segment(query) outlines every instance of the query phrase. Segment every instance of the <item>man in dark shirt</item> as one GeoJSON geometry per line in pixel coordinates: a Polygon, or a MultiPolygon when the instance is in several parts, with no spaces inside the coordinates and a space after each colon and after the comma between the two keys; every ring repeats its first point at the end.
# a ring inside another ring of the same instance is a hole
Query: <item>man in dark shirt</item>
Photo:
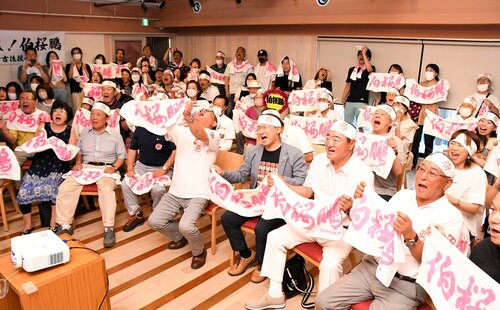
{"type": "Polygon", "coordinates": [[[345,87],[343,92],[341,101],[344,106],[344,119],[345,121],[354,125],[359,115],[359,108],[365,106],[369,103],[368,100],[369,93],[366,89],[369,80],[368,75],[375,71],[375,67],[371,65],[370,61],[371,57],[371,51],[365,46],[358,47],[357,57],[358,61],[357,64],[349,69],[345,87]]]}
{"type": "MultiPolygon", "coordinates": [[[[159,177],[167,174],[171,177],[172,173],[171,168],[174,162],[175,154],[175,144],[166,140],[164,136],[156,135],[141,127],[136,127],[128,150],[127,169],[127,176],[130,178],[143,175],[149,172],[153,172],[155,177],[159,177]],[[138,152],[140,155],[139,160],[136,162],[138,152]]],[[[122,230],[126,232],[132,231],[136,227],[144,224],[144,218],[139,205],[137,196],[124,181],[121,186],[124,199],[129,215],[129,219],[122,230]]],[[[153,208],[155,208],[167,190],[164,185],[155,184],[151,190],[151,196],[153,200],[153,208]]]]}
{"type": "Polygon", "coordinates": [[[474,263],[498,283],[500,283],[500,194],[497,194],[489,210],[490,237],[483,240],[475,246],[469,258],[474,263]]]}

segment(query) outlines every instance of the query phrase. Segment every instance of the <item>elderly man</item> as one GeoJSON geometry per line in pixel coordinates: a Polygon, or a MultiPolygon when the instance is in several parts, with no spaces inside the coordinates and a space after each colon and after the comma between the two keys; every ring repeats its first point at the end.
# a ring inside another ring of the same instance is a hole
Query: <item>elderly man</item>
{"type": "MultiPolygon", "coordinates": [[[[16,117],[12,114],[10,115],[6,125],[7,130],[3,129],[2,131],[5,141],[14,149],[33,138],[38,127],[39,122],[50,119],[50,117],[47,113],[36,108],[37,101],[35,92],[30,90],[23,90],[19,97],[19,109],[15,111],[16,117]]],[[[29,156],[30,155],[23,151],[15,151],[16,157],[21,167],[29,156]]]]}
{"type": "MultiPolygon", "coordinates": [[[[227,65],[224,63],[225,59],[225,53],[221,51],[218,51],[215,56],[215,64],[211,65],[209,68],[217,73],[224,75],[227,65]]],[[[218,88],[220,93],[222,96],[226,96],[225,89],[225,82],[223,81],[214,80],[213,84],[218,88]]],[[[207,69],[208,71],[208,66],[207,65],[207,69]]]]}
{"type": "MultiPolygon", "coordinates": [[[[112,247],[115,243],[114,225],[116,209],[116,198],[115,193],[116,183],[114,178],[108,175],[113,174],[122,166],[126,157],[125,147],[122,139],[118,132],[111,131],[107,125],[107,120],[111,111],[108,106],[100,102],[96,102],[91,111],[91,126],[83,129],[77,144],[81,151],[76,155],[75,165],[72,170],[79,171],[85,168],[90,168],[99,169],[108,174],[96,182],[99,194],[98,199],[102,217],[104,229],[103,242],[104,247],[112,247]]],[[[73,230],[71,226],[78,201],[83,185],[79,184],[73,177],[68,177],[60,186],[56,201],[56,221],[59,225],[56,234],[60,234],[64,233],[73,234],[73,230]]]]}
{"type": "Polygon", "coordinates": [[[18,78],[22,83],[23,89],[27,90],[31,90],[36,91],[36,85],[34,90],[31,86],[31,79],[35,76],[40,76],[46,84],[49,82],[49,78],[42,68],[42,66],[39,60],[37,60],[37,51],[32,47],[28,47],[25,51],[25,60],[23,64],[18,67],[18,78]]]}
{"type": "MultiPolygon", "coordinates": [[[[325,141],[325,153],[318,154],[312,161],[304,186],[287,185],[294,191],[301,196],[308,198],[314,195],[314,199],[321,200],[330,197],[340,196],[340,206],[342,213],[344,229],[349,225],[348,215],[352,204],[352,196],[360,182],[364,182],[373,186],[373,174],[367,166],[359,159],[353,155],[356,141],[356,130],[354,126],[343,121],[337,121],[332,124],[325,141]]],[[[261,276],[270,277],[269,291],[259,299],[245,304],[247,309],[284,308],[285,304],[285,299],[282,289],[283,274],[287,256],[287,250],[299,244],[306,242],[318,242],[323,248],[323,258],[320,265],[319,282],[319,293],[341,277],[343,262],[353,248],[342,240],[329,240],[321,238],[311,238],[300,233],[288,224],[271,232],[268,236],[261,276]]]]}
{"type": "MultiPolygon", "coordinates": [[[[175,155],[175,144],[167,140],[164,136],[160,136],[152,133],[142,127],[136,127],[129,147],[127,161],[127,175],[130,179],[137,175],[142,175],[152,171],[155,177],[159,177],[167,174],[172,177],[171,168],[173,166],[175,155]],[[140,155],[139,159],[136,163],[138,152],[140,155]]],[[[121,186],[125,204],[129,214],[129,219],[122,229],[126,232],[132,231],[136,227],[144,224],[144,218],[139,205],[137,196],[124,181],[121,186]]],[[[156,207],[166,191],[166,187],[160,184],[155,184],[151,190],[151,196],[153,200],[153,209],[156,207]]]]}
{"type": "Polygon", "coordinates": [[[167,133],[176,146],[175,164],[173,176],[169,191],[165,194],[148,219],[148,223],[151,228],[160,232],[173,241],[168,245],[168,249],[179,249],[190,243],[193,257],[190,268],[199,269],[205,264],[207,253],[204,246],[201,234],[197,226],[197,220],[203,214],[209,198],[209,182],[210,168],[214,164],[219,147],[220,136],[217,131],[218,123],[218,117],[211,108],[202,108],[193,114],[193,102],[187,101],[184,116],[187,125],[177,125],[167,133]],[[175,217],[183,208],[183,214],[179,222],[175,221],[175,217]]]}
{"type": "MultiPolygon", "coordinates": [[[[422,287],[415,283],[421,260],[424,243],[423,238],[429,225],[440,225],[449,239],[458,241],[468,237],[462,235],[464,220],[459,210],[449,203],[445,195],[445,190],[451,185],[455,169],[453,162],[440,152],[427,156],[417,169],[415,179],[415,190],[400,190],[389,202],[390,207],[397,211],[397,216],[394,222],[394,231],[404,238],[406,260],[398,266],[397,272],[389,287],[384,286],[376,277],[378,262],[374,257],[366,255],[361,263],[350,273],[340,279],[321,293],[316,300],[316,309],[347,309],[352,305],[366,300],[374,299],[369,309],[416,309],[424,300],[426,294],[422,287]]],[[[361,197],[365,185],[359,184],[355,197],[361,197]]]]}
{"type": "Polygon", "coordinates": [[[123,103],[117,101],[116,96],[117,94],[120,90],[115,81],[111,80],[104,80],[101,85],[102,93],[102,103],[106,104],[111,110],[118,109],[120,109],[123,104],[123,103]]]}
{"type": "Polygon", "coordinates": [[[256,75],[257,79],[261,84],[263,88],[267,90],[269,89],[273,89],[276,76],[276,70],[275,66],[271,64],[268,60],[268,54],[266,50],[262,49],[258,51],[257,55],[259,63],[254,66],[254,71],[256,75]]]}
{"type": "Polygon", "coordinates": [[[200,71],[199,79],[199,83],[202,89],[200,96],[201,97],[205,99],[210,103],[212,103],[215,97],[219,96],[220,94],[219,89],[211,84],[211,79],[210,74],[207,70],[204,70],[200,71]]]}
{"type": "Polygon", "coordinates": [[[246,59],[246,49],[241,46],[237,48],[235,55],[235,59],[228,64],[224,73],[225,79],[225,91],[226,97],[230,99],[230,104],[226,113],[230,119],[232,116],[232,110],[234,107],[235,94],[237,90],[245,84],[246,78],[248,74],[253,72],[253,67],[246,59]]]}
{"type": "Polygon", "coordinates": [[[233,142],[235,139],[235,129],[234,122],[223,113],[227,107],[228,100],[226,96],[219,95],[214,98],[213,107],[219,107],[221,115],[220,116],[220,127],[219,131],[221,138],[219,148],[220,150],[229,151],[231,150],[233,142]]]}
{"type": "MultiPolygon", "coordinates": [[[[281,141],[280,135],[283,129],[283,123],[276,110],[266,110],[257,120],[257,134],[262,138],[262,143],[251,149],[245,157],[245,161],[238,170],[230,171],[222,171],[219,167],[215,166],[216,171],[227,180],[232,183],[242,182],[251,177],[251,188],[256,188],[270,173],[276,173],[284,178],[291,185],[302,185],[307,173],[305,161],[301,151],[296,148],[281,141]]],[[[240,226],[252,218],[242,216],[227,210],[221,217],[222,225],[229,239],[232,249],[240,254],[237,262],[228,271],[229,275],[234,276],[241,275],[251,263],[258,262],[250,280],[256,283],[262,282],[266,278],[260,276],[260,272],[263,261],[267,238],[269,232],[284,225],[285,221],[281,219],[266,220],[261,218],[255,227],[256,253],[249,249],[240,226]]],[[[268,177],[268,186],[272,186],[272,179],[268,177]]]]}

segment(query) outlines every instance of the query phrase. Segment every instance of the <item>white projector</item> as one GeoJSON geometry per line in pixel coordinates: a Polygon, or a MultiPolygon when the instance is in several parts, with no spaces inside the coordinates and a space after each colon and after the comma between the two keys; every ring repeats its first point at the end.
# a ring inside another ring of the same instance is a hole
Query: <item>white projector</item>
{"type": "Polygon", "coordinates": [[[60,264],[68,262],[70,258],[69,246],[50,230],[44,231],[16,237],[11,239],[11,260],[15,268],[23,267],[24,271],[31,272],[54,266],[60,264]]]}

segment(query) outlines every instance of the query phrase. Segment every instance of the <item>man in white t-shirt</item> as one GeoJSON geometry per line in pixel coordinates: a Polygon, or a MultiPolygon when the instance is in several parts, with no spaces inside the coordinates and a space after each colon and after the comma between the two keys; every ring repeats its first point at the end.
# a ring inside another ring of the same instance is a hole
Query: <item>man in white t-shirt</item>
{"type": "MultiPolygon", "coordinates": [[[[341,196],[340,201],[344,228],[350,223],[347,215],[351,208],[353,199],[351,198],[360,182],[365,182],[373,187],[373,172],[359,159],[353,155],[356,141],[356,130],[354,126],[343,121],[338,121],[333,123],[327,135],[325,146],[326,152],[317,155],[312,162],[306,180],[302,186],[287,185],[295,192],[303,197],[310,198],[314,195],[314,199],[321,200],[330,197],[341,196]]],[[[260,299],[245,303],[245,308],[250,309],[281,308],[285,307],[285,299],[282,289],[283,274],[287,257],[287,250],[299,244],[307,242],[318,242],[323,248],[323,258],[320,265],[319,282],[319,292],[326,288],[341,276],[343,262],[353,248],[342,240],[330,240],[305,236],[293,228],[289,223],[279,228],[269,233],[265,251],[261,275],[270,278],[269,290],[260,299]]]]}
{"type": "Polygon", "coordinates": [[[200,73],[198,80],[200,85],[202,89],[200,96],[201,97],[205,99],[210,103],[214,102],[214,98],[220,95],[219,89],[211,84],[211,78],[209,72],[205,70],[201,70],[200,73]]]}
{"type": "MultiPolygon", "coordinates": [[[[448,239],[457,241],[468,240],[468,236],[463,234],[464,221],[460,212],[449,203],[445,195],[445,191],[451,184],[455,171],[454,163],[441,153],[437,153],[427,156],[417,170],[415,178],[415,190],[402,190],[394,195],[388,206],[398,211],[394,224],[394,231],[404,237],[406,262],[399,264],[396,274],[389,287],[384,286],[376,277],[378,262],[374,257],[366,255],[361,263],[351,272],[320,293],[315,302],[316,309],[347,309],[352,305],[368,300],[373,299],[370,309],[415,309],[424,301],[426,293],[421,286],[415,283],[421,261],[424,242],[423,237],[429,225],[441,225],[448,239]]],[[[361,197],[365,185],[359,184],[355,197],[361,197]]]]}
{"type": "Polygon", "coordinates": [[[257,55],[259,63],[254,66],[254,73],[256,74],[257,80],[261,83],[262,87],[267,90],[274,88],[274,83],[276,76],[276,70],[275,66],[271,64],[268,60],[268,54],[266,50],[262,49],[258,51],[257,55]]]}
{"type": "Polygon", "coordinates": [[[178,125],[168,132],[168,136],[176,146],[176,152],[173,176],[169,191],[163,197],[148,219],[148,223],[151,228],[160,232],[173,241],[168,245],[168,249],[179,249],[190,243],[193,257],[190,268],[199,269],[206,263],[206,253],[201,234],[197,226],[197,220],[203,214],[209,199],[209,182],[210,168],[215,162],[219,146],[220,136],[217,131],[219,124],[219,118],[211,108],[203,108],[192,114],[193,102],[189,101],[186,105],[184,116],[187,125],[178,125]],[[173,220],[183,208],[183,214],[179,222],[173,220]]]}
{"type": "Polygon", "coordinates": [[[500,110],[500,105],[499,98],[491,94],[492,90],[491,83],[492,85],[492,76],[488,73],[482,73],[477,76],[477,92],[471,95],[476,100],[477,104],[476,110],[475,110],[473,115],[476,117],[480,116],[487,112],[488,110],[493,112],[498,115],[500,110]]]}

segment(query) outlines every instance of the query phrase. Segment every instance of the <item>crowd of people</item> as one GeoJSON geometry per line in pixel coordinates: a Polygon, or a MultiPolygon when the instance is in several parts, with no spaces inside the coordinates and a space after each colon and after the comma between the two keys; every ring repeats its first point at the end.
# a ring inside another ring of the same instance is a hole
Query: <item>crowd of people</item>
{"type": "MultiPolygon", "coordinates": [[[[96,183],[103,228],[103,247],[111,247],[115,244],[116,180],[125,174],[129,179],[152,172],[154,177],[169,176],[172,181],[169,187],[156,183],[150,192],[153,210],[146,220],[137,196],[124,181],[120,186],[129,217],[122,231],[128,232],[145,223],[171,240],[167,248],[174,250],[191,246],[193,269],[203,268],[207,255],[197,223],[209,202],[209,177],[212,169],[230,183],[250,182],[249,189],[255,189],[265,182],[271,189],[276,174],[294,193],[316,201],[339,195],[343,232],[349,229],[351,209],[367,187],[373,188],[377,194],[398,210],[393,229],[404,238],[406,262],[401,264],[389,288],[376,279],[378,260],[368,254],[350,274],[343,275],[342,264],[353,248],[348,242],[306,236],[297,231],[283,219],[259,219],[255,229],[255,252],[247,244],[240,227],[250,218],[228,210],[223,213],[221,221],[232,248],[239,256],[227,273],[237,277],[253,266],[251,281],[257,283],[269,279],[269,288],[260,299],[245,302],[247,309],[281,308],[285,306],[282,282],[288,250],[301,243],[316,242],[323,248],[316,305],[317,309],[348,309],[350,305],[373,298],[371,309],[414,309],[426,300],[426,292],[415,282],[428,226],[437,226],[451,240],[466,239],[470,244],[464,254],[500,284],[500,179],[483,169],[498,143],[497,135],[499,99],[491,94],[493,77],[485,72],[476,78],[477,91],[458,103],[452,122],[477,124],[475,131],[461,129],[451,134],[446,154],[433,152],[434,136],[423,133],[424,121],[430,112],[439,115],[439,103],[418,102],[405,96],[405,87],[388,89],[374,107],[370,102],[367,84],[376,67],[371,64],[372,53],[366,45],[358,47],[355,65],[349,68],[340,100],[345,112],[336,111],[328,69],[320,67],[314,76],[303,84],[298,65],[286,54],[276,67],[269,62],[267,50],[258,50],[256,66],[249,63],[244,47],[238,47],[232,60],[226,64],[226,54],[220,50],[215,53],[214,64],[203,66],[196,57],[186,66],[181,50],[170,48],[164,54],[165,69],[153,55],[152,46],[146,45],[139,60],[127,61],[124,49],[116,49],[114,64],[122,66],[116,79],[104,79],[101,73],[83,61],[83,50],[78,47],[71,48],[71,62],[58,72],[53,65],[60,59],[56,52],[49,52],[42,66],[34,48],[26,48],[24,63],[18,68],[18,79],[0,88],[0,101],[18,101],[18,115],[36,119],[37,126],[15,124],[7,114],[0,118],[0,139],[13,149],[20,165],[30,158],[31,164],[21,179],[17,199],[23,216],[24,226],[21,234],[30,234],[34,229],[31,212],[33,202],[40,207],[41,224],[58,234],[73,234],[73,222],[83,185],[71,177],[62,178],[66,172],[91,169],[105,173],[96,183]],[[120,109],[129,101],[153,101],[186,98],[182,119],[164,135],[158,135],[119,116],[120,109]],[[303,128],[290,124],[290,113],[286,100],[292,91],[318,89],[317,109],[299,115],[334,120],[324,140],[324,152],[316,152],[303,128]],[[385,138],[396,156],[386,178],[374,173],[354,152],[360,131],[385,138]],[[42,133],[78,147],[79,151],[73,161],[60,160],[52,149],[30,155],[18,147],[42,133]],[[244,162],[238,170],[225,171],[214,164],[219,151],[233,151],[244,155],[244,162]],[[401,189],[398,180],[409,170],[415,170],[414,189],[401,189]],[[368,108],[374,108],[369,129],[357,126],[358,115],[368,108]],[[85,83],[100,84],[101,97],[98,101],[85,91],[85,83]],[[256,135],[248,134],[241,122],[241,118],[256,121],[256,135]],[[266,100],[271,92],[285,99],[277,109],[266,100]],[[78,127],[74,115],[88,115],[88,126],[78,127]],[[419,160],[419,145],[423,135],[425,146],[423,159],[419,160]],[[182,211],[180,222],[175,218],[182,211]]],[[[440,66],[431,63],[425,67],[424,80],[417,83],[422,87],[431,88],[440,81],[440,66]]],[[[386,72],[397,75],[404,74],[402,67],[394,63],[386,72]]],[[[105,56],[95,55],[93,65],[107,65],[105,56]]]]}

